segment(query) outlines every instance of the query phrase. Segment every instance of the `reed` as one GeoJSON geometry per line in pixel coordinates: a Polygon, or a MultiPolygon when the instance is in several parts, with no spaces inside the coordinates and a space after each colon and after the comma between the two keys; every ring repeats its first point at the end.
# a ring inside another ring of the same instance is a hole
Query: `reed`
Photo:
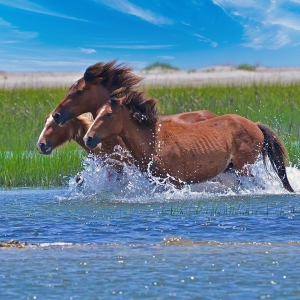
{"type": "Polygon", "coordinates": [[[186,201],[180,202],[167,203],[162,206],[161,210],[161,214],[165,216],[169,215],[172,216],[179,217],[197,215],[205,217],[230,216],[241,216],[245,217],[254,216],[265,216],[272,215],[281,216],[291,212],[295,214],[299,215],[300,213],[299,207],[291,206],[288,204],[283,204],[279,202],[274,202],[271,200],[266,198],[262,199],[258,202],[241,201],[231,198],[231,200],[221,201],[218,199],[207,199],[202,201],[198,201],[198,203],[186,201]]]}
{"type": "Polygon", "coordinates": [[[1,186],[4,188],[21,187],[49,187],[62,186],[66,185],[71,177],[75,176],[79,170],[83,156],[83,152],[79,152],[78,150],[70,150],[64,149],[64,151],[56,151],[50,156],[43,156],[36,152],[28,151],[23,152],[19,151],[6,152],[2,151],[0,153],[1,168],[0,179],[1,186]]]}
{"type": "MultiPolygon", "coordinates": [[[[51,112],[67,91],[69,87],[63,88],[48,88],[29,88],[8,90],[0,89],[0,122],[1,126],[0,137],[2,141],[0,145],[0,188],[31,186],[39,187],[60,186],[66,184],[69,177],[74,175],[82,168],[81,164],[82,158],[85,154],[73,143],[54,151],[52,155],[46,157],[38,153],[34,148],[43,126],[46,115],[51,112]]],[[[148,96],[159,99],[159,107],[161,115],[203,109],[208,109],[218,114],[237,113],[254,121],[259,121],[270,126],[281,136],[287,147],[293,164],[299,166],[300,148],[300,107],[299,102],[300,84],[293,84],[285,85],[281,84],[259,85],[253,85],[246,86],[215,86],[193,87],[150,87],[147,91],[148,96]]]]}

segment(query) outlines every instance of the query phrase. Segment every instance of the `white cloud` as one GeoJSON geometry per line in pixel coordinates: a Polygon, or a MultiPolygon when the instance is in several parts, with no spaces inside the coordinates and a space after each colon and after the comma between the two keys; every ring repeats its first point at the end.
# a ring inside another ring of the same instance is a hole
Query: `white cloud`
{"type": "Polygon", "coordinates": [[[0,4],[11,7],[23,10],[51,16],[68,19],[74,20],[87,22],[87,20],[76,18],[62,14],[54,12],[50,10],[48,10],[41,6],[33,2],[26,0],[12,0],[14,1],[8,0],[0,0],[0,4]]]}
{"type": "Polygon", "coordinates": [[[103,44],[99,44],[97,45],[93,45],[93,47],[98,48],[103,48],[120,49],[160,49],[171,48],[175,46],[173,45],[126,45],[121,45],[103,44]]]}
{"type": "Polygon", "coordinates": [[[138,6],[126,0],[94,0],[95,2],[100,3],[118,11],[127,14],[133,15],[143,20],[156,25],[163,25],[165,24],[170,25],[174,22],[173,21],[149,10],[138,6]]]}
{"type": "Polygon", "coordinates": [[[267,44],[269,49],[277,49],[282,47],[290,43],[292,41],[291,40],[287,34],[279,30],[276,32],[265,33],[255,29],[254,30],[249,28],[248,30],[245,30],[245,34],[247,38],[248,42],[245,43],[244,46],[256,49],[264,49],[267,44]]]}
{"type": "Polygon", "coordinates": [[[85,62],[77,61],[57,60],[35,60],[26,59],[22,60],[8,60],[8,62],[16,64],[25,65],[37,66],[50,67],[56,66],[61,67],[80,66],[85,66],[88,64],[85,62]]]}
{"type": "Polygon", "coordinates": [[[218,43],[211,40],[199,34],[195,34],[193,35],[199,38],[199,41],[203,42],[210,43],[211,46],[213,47],[217,47],[218,45],[218,43]]]}
{"type": "Polygon", "coordinates": [[[10,23],[6,21],[2,18],[0,16],[0,27],[13,28],[17,28],[14,26],[10,23]]]}
{"type": "Polygon", "coordinates": [[[167,59],[173,59],[176,57],[172,56],[162,55],[163,56],[158,56],[158,58],[167,59]]]}
{"type": "Polygon", "coordinates": [[[19,42],[15,40],[7,40],[5,41],[1,41],[1,43],[6,44],[11,44],[19,42]]]}
{"type": "Polygon", "coordinates": [[[15,30],[14,33],[20,37],[26,39],[32,39],[38,36],[39,34],[36,32],[29,32],[17,30],[15,30]]]}
{"type": "Polygon", "coordinates": [[[84,53],[87,54],[89,54],[97,52],[95,49],[87,48],[83,48],[79,47],[79,50],[84,53]]]}
{"type": "Polygon", "coordinates": [[[222,8],[224,12],[242,25],[244,29],[244,38],[245,42],[242,46],[258,49],[276,49],[295,44],[300,41],[300,29],[299,0],[292,0],[288,1],[284,0],[271,1],[267,0],[250,0],[246,1],[234,0],[212,0],[214,4],[222,8]]]}
{"type": "Polygon", "coordinates": [[[33,39],[39,35],[37,32],[21,31],[15,26],[14,26],[10,23],[6,21],[2,18],[0,18],[0,29],[1,43],[9,43],[16,42],[29,39],[33,39]]]}
{"type": "Polygon", "coordinates": [[[280,25],[288,28],[291,29],[298,31],[300,31],[300,24],[299,20],[293,18],[292,16],[288,17],[286,15],[286,17],[275,19],[271,21],[271,24],[278,25],[280,25]]]}

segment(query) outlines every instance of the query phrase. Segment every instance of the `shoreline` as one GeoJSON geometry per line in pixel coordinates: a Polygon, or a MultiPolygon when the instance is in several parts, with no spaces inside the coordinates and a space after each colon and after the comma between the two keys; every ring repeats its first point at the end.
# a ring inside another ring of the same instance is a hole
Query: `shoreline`
{"type": "MultiPolygon", "coordinates": [[[[136,75],[143,77],[143,81],[139,85],[143,87],[154,86],[188,86],[221,85],[225,86],[232,85],[272,84],[277,83],[285,84],[300,83],[300,68],[259,68],[253,71],[238,70],[229,66],[220,67],[216,66],[214,67],[191,71],[185,71],[181,70],[177,71],[151,70],[153,71],[136,71],[136,75]]],[[[69,87],[76,81],[83,76],[83,72],[42,72],[20,73],[10,73],[0,72],[0,89],[29,88],[58,87],[69,87]]]]}

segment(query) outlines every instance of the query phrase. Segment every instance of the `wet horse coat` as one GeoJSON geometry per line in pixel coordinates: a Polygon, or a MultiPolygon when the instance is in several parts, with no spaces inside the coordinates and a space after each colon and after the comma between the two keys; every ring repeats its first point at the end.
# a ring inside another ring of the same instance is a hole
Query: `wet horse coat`
{"type": "Polygon", "coordinates": [[[142,93],[132,92],[121,96],[114,96],[99,110],[96,118],[84,138],[86,145],[92,149],[99,143],[113,136],[120,136],[136,161],[139,168],[143,171],[149,171],[154,175],[162,178],[169,177],[175,185],[180,186],[184,183],[192,183],[205,181],[214,177],[224,171],[229,163],[232,162],[236,171],[239,175],[247,175],[248,170],[246,166],[255,162],[259,154],[262,153],[264,160],[267,154],[273,165],[285,188],[289,191],[293,191],[287,179],[285,168],[285,162],[287,158],[286,151],[282,143],[269,128],[263,132],[259,127],[268,128],[264,125],[255,123],[238,115],[225,115],[197,123],[187,124],[170,120],[163,122],[158,118],[156,110],[156,99],[146,99],[142,93]],[[273,142],[268,135],[275,136],[277,148],[268,153],[266,149],[267,144],[273,142]]]}
{"type": "MultiPolygon", "coordinates": [[[[107,63],[98,63],[87,68],[84,76],[77,81],[70,87],[68,92],[57,106],[52,113],[52,117],[55,123],[65,127],[69,120],[71,120],[84,113],[89,112],[95,117],[99,108],[109,100],[111,92],[116,89],[121,88],[125,89],[127,91],[136,91],[137,89],[136,85],[143,79],[135,75],[131,68],[126,67],[122,64],[117,65],[115,61],[107,63]]],[[[207,110],[200,110],[198,111],[181,113],[179,114],[165,116],[161,116],[160,119],[163,122],[173,120],[177,122],[189,123],[200,122],[210,118],[216,117],[217,115],[207,110]]],[[[111,154],[116,145],[126,149],[126,147],[121,138],[117,136],[102,144],[102,152],[106,154],[111,154]]]]}

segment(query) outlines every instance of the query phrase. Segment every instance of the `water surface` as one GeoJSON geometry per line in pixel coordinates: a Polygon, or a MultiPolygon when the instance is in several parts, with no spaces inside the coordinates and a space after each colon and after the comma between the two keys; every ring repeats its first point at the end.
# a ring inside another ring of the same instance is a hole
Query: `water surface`
{"type": "MultiPolygon", "coordinates": [[[[85,178],[84,187],[77,189],[72,178],[69,187],[62,189],[19,189],[0,192],[0,241],[15,239],[29,244],[23,249],[0,248],[1,263],[0,272],[0,299],[109,299],[113,297],[117,299],[253,299],[300,299],[299,259],[300,243],[300,183],[298,170],[290,168],[288,173],[293,187],[298,191],[294,194],[287,193],[276,179],[262,175],[250,180],[239,179],[238,186],[234,176],[229,186],[230,179],[226,178],[221,182],[212,182],[177,191],[170,187],[158,187],[150,184],[138,173],[128,171],[127,179],[108,176],[103,169],[98,170],[85,168],[83,174],[85,178]]],[[[259,165],[256,173],[263,174],[261,170],[259,165]]]]}

